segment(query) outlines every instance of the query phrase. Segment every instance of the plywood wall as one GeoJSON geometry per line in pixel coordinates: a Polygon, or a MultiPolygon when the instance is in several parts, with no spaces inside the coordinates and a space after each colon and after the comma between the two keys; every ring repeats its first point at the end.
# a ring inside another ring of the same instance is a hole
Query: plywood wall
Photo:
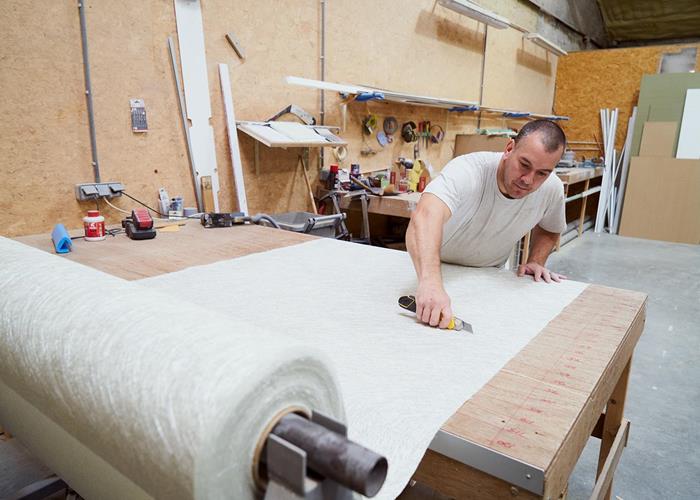
{"type": "MultiPolygon", "coordinates": [[[[686,47],[694,46],[700,48],[700,44],[693,45],[671,45],[574,52],[559,60],[556,80],[555,113],[571,116],[572,120],[563,125],[569,140],[588,141],[601,140],[599,109],[604,108],[619,108],[616,147],[620,150],[625,140],[627,124],[633,108],[638,100],[641,79],[644,74],[655,74],[658,70],[662,53],[677,52],[686,47]]],[[[696,67],[700,71],[700,58],[696,67]]]]}
{"type": "MultiPolygon", "coordinates": [[[[79,227],[84,212],[95,205],[74,200],[74,184],[93,181],[83,79],[78,11],[74,2],[7,1],[0,3],[0,85],[5,119],[0,124],[0,234],[10,236],[48,231],[58,221],[70,228],[79,227]]],[[[556,60],[533,46],[524,46],[519,33],[508,29],[484,40],[484,25],[444,9],[431,0],[370,2],[348,0],[327,2],[326,80],[365,84],[422,94],[478,101],[484,65],[486,104],[550,113],[556,60]],[[526,88],[512,85],[519,79],[528,83],[526,88]]],[[[88,0],[87,19],[101,179],[121,181],[134,197],[155,205],[158,187],[166,187],[171,195],[183,195],[186,205],[194,205],[194,196],[167,47],[167,36],[177,37],[172,1],[145,2],[88,0]],[[130,128],[129,99],[144,98],[150,127],[146,134],[134,134],[130,128]]],[[[212,113],[221,190],[219,197],[222,211],[236,208],[217,65],[225,62],[230,68],[234,103],[238,120],[262,120],[293,102],[319,117],[320,92],[284,84],[284,75],[320,79],[320,2],[315,0],[261,1],[202,0],[212,113]],[[248,54],[244,62],[238,58],[223,36],[233,30],[248,54]]],[[[477,116],[402,105],[374,103],[349,105],[347,117],[348,161],[359,161],[365,170],[389,165],[399,156],[413,156],[413,146],[397,140],[382,151],[375,138],[363,138],[360,125],[366,113],[396,117],[399,122],[429,120],[446,128],[447,140],[420,153],[438,169],[451,158],[455,133],[470,133],[477,127],[477,116]],[[365,158],[358,152],[369,143],[378,153],[365,158]]],[[[246,136],[239,134],[250,211],[272,213],[309,208],[296,150],[260,148],[258,173],[254,167],[254,142],[246,136]]],[[[339,96],[326,91],[326,124],[340,124],[339,96]]],[[[109,222],[116,223],[124,216],[102,205],[109,222]]],[[[135,205],[123,197],[114,202],[128,211],[135,205]]],[[[311,154],[312,177],[318,173],[318,156],[311,154]]]]}

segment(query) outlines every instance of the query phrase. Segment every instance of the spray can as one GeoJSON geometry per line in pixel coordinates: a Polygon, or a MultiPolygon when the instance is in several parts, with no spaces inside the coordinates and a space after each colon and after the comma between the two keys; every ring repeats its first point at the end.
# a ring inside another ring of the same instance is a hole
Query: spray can
{"type": "Polygon", "coordinates": [[[87,214],[83,219],[84,227],[85,241],[99,241],[105,239],[105,232],[104,217],[100,215],[99,210],[89,210],[87,214]]]}
{"type": "Polygon", "coordinates": [[[336,186],[339,168],[337,164],[330,164],[330,171],[327,179],[326,186],[327,190],[335,190],[336,186]]]}

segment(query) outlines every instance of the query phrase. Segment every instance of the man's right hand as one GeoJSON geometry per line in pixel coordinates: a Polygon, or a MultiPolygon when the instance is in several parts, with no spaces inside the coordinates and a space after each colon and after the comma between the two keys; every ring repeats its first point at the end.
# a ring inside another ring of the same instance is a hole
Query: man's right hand
{"type": "Polygon", "coordinates": [[[418,285],[416,293],[416,315],[419,320],[434,327],[438,326],[443,329],[447,328],[452,318],[451,301],[442,284],[438,282],[423,282],[418,285]]]}

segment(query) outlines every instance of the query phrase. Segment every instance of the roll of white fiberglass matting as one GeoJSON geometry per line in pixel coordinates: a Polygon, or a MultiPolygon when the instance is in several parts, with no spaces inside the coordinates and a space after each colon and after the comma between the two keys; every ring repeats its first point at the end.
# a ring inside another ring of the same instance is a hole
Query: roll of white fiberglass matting
{"type": "Polygon", "coordinates": [[[324,352],[337,375],[346,412],[349,438],[387,457],[389,466],[386,482],[375,500],[394,499],[407,484],[439,427],[585,288],[586,284],[569,281],[553,284],[534,282],[531,277],[517,278],[513,272],[442,265],[442,277],[456,315],[474,326],[474,335],[434,329],[417,322],[414,315],[398,307],[398,296],[416,293],[416,275],[408,253],[328,239],[321,239],[142,280],[141,284],[169,294],[186,289],[194,301],[204,305],[208,294],[220,294],[222,307],[234,320],[263,321],[324,352]]]}
{"type": "Polygon", "coordinates": [[[216,313],[220,298],[212,295],[210,307],[200,307],[0,237],[0,421],[85,498],[118,499],[151,496],[158,498],[246,499],[255,497],[252,470],[254,450],[264,429],[279,413],[293,407],[319,411],[344,421],[344,412],[335,380],[322,355],[256,323],[228,319],[216,313]]]}

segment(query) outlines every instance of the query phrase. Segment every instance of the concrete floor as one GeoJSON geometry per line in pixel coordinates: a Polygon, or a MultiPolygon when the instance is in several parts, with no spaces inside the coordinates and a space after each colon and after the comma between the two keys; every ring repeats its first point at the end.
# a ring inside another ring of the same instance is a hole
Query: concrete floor
{"type": "MultiPolygon", "coordinates": [[[[641,291],[648,294],[647,320],[644,332],[634,354],[628,390],[626,416],[631,422],[629,442],[620,462],[613,487],[613,495],[625,500],[664,499],[700,499],[700,490],[696,484],[700,469],[700,246],[667,243],[600,234],[586,233],[582,237],[568,244],[549,258],[548,267],[575,280],[641,291]]],[[[599,441],[590,440],[569,483],[569,499],[574,500],[588,498],[593,488],[599,441]]]]}

